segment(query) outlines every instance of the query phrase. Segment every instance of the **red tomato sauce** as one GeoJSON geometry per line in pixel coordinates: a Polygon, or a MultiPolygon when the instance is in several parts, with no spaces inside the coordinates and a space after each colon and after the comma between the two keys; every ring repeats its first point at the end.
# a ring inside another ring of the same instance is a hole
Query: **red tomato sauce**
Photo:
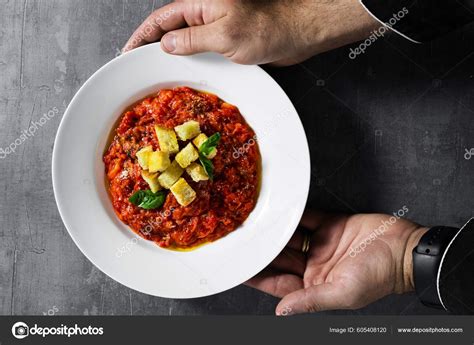
{"type": "Polygon", "coordinates": [[[258,196],[260,167],[260,155],[254,132],[241,115],[238,108],[223,101],[215,95],[201,92],[185,87],[179,87],[171,90],[165,89],[138,102],[122,114],[111,143],[103,158],[110,197],[117,216],[136,233],[148,240],[156,242],[160,247],[181,249],[190,248],[206,242],[214,241],[233,231],[246,220],[255,205],[258,196]],[[221,139],[217,148],[217,154],[212,161],[214,165],[214,180],[195,182],[186,174],[181,175],[196,192],[197,198],[185,208],[179,204],[172,193],[168,193],[164,204],[160,209],[146,210],[133,205],[128,199],[135,191],[150,189],[141,176],[139,166],[136,159],[136,152],[147,145],[152,145],[154,150],[159,150],[159,145],[154,129],[155,124],[171,129],[189,120],[198,121],[202,132],[209,136],[217,132],[221,133],[221,139]]]}

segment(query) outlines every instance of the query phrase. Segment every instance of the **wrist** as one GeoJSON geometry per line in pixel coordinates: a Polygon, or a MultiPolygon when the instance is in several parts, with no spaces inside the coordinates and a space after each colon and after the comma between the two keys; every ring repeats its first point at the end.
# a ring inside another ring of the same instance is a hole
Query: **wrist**
{"type": "Polygon", "coordinates": [[[316,54],[338,48],[345,45],[362,40],[368,37],[372,31],[382,26],[378,21],[371,16],[358,0],[338,0],[328,2],[324,1],[304,0],[305,5],[299,8],[298,12],[298,17],[304,19],[294,22],[297,27],[296,32],[303,45],[311,47],[312,53],[316,54]]]}
{"type": "Polygon", "coordinates": [[[411,292],[415,290],[414,278],[413,271],[413,249],[419,244],[421,237],[430,229],[427,227],[419,227],[410,234],[406,242],[404,250],[403,263],[403,289],[402,293],[411,292]]]}

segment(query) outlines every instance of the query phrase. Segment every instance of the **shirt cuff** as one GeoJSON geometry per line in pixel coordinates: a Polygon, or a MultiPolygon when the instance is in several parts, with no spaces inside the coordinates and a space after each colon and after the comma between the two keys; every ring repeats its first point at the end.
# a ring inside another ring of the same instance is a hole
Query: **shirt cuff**
{"type": "Polygon", "coordinates": [[[474,314],[474,280],[472,275],[474,270],[474,252],[473,248],[474,238],[474,218],[462,227],[448,245],[443,255],[441,260],[437,278],[437,290],[439,298],[443,307],[448,311],[455,314],[474,314]]]}
{"type": "Polygon", "coordinates": [[[466,0],[460,0],[456,1],[452,0],[359,0],[363,7],[378,21],[403,37],[413,42],[418,43],[429,41],[459,28],[474,21],[474,4],[466,0]]]}

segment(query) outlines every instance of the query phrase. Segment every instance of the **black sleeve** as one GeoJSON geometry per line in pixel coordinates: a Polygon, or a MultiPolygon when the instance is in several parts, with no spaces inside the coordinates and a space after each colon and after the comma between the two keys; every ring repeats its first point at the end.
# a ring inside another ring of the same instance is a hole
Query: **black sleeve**
{"type": "Polygon", "coordinates": [[[442,35],[460,28],[470,23],[474,22],[474,1],[470,0],[360,0],[362,4],[373,17],[391,27],[394,31],[408,39],[417,43],[431,40],[442,35]]]}
{"type": "Polygon", "coordinates": [[[473,219],[461,229],[453,239],[447,248],[442,259],[438,275],[438,291],[441,302],[444,308],[450,312],[456,314],[474,314],[474,219],[473,219]]]}

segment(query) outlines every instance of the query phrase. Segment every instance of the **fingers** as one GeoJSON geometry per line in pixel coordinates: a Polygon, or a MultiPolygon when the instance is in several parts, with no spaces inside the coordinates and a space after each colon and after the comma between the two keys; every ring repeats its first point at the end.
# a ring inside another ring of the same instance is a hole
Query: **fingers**
{"type": "Polygon", "coordinates": [[[170,32],[163,36],[161,43],[164,51],[176,55],[188,55],[205,52],[214,52],[222,54],[228,52],[230,47],[224,35],[219,34],[220,26],[219,21],[211,24],[200,26],[195,26],[170,32]]]}
{"type": "Polygon", "coordinates": [[[324,283],[295,291],[287,295],[281,300],[276,309],[276,315],[283,315],[316,312],[327,310],[346,309],[347,307],[342,304],[341,300],[347,292],[331,283],[324,283]]]}
{"type": "Polygon", "coordinates": [[[325,221],[329,218],[329,215],[321,212],[306,210],[301,219],[300,224],[290,240],[286,246],[290,248],[299,252],[303,251],[302,250],[305,234],[312,231],[316,231],[321,225],[325,221]]]}
{"type": "Polygon", "coordinates": [[[270,265],[272,267],[276,269],[281,272],[291,273],[302,277],[304,273],[306,266],[306,259],[305,255],[301,252],[290,248],[285,248],[270,265]]]}
{"type": "Polygon", "coordinates": [[[300,224],[291,238],[287,245],[287,247],[292,249],[298,252],[302,252],[303,248],[303,243],[305,240],[305,236],[310,235],[313,237],[312,232],[316,231],[322,224],[325,221],[329,218],[330,215],[319,212],[306,210],[301,219],[300,224]]]}
{"type": "Polygon", "coordinates": [[[225,17],[228,10],[224,2],[217,2],[211,6],[206,7],[205,2],[201,1],[186,2],[180,1],[174,2],[155,11],[141,24],[131,37],[123,49],[123,52],[129,51],[142,45],[162,39],[162,48],[166,51],[178,55],[187,55],[207,51],[211,51],[220,53],[224,53],[230,48],[226,41],[226,35],[222,34],[221,24],[217,25],[220,20],[225,17]],[[188,25],[189,28],[181,29],[188,25]]]}
{"type": "Polygon", "coordinates": [[[136,29],[122,50],[123,53],[148,43],[153,42],[158,40],[168,31],[180,28],[186,25],[186,22],[184,16],[184,5],[181,3],[172,3],[155,11],[136,29]]]}
{"type": "Polygon", "coordinates": [[[318,227],[326,220],[330,217],[330,215],[322,212],[309,210],[305,210],[305,211],[300,222],[301,225],[311,230],[317,230],[318,227]]]}
{"type": "Polygon", "coordinates": [[[293,292],[303,288],[303,282],[302,278],[291,274],[278,272],[277,270],[270,268],[266,268],[261,272],[257,275],[244,284],[264,292],[280,298],[293,292]]]}
{"type": "Polygon", "coordinates": [[[303,246],[304,236],[305,231],[313,231],[317,230],[322,223],[329,218],[329,215],[321,212],[316,211],[306,210],[301,219],[300,224],[287,245],[288,247],[301,252],[303,246]]]}
{"type": "Polygon", "coordinates": [[[301,252],[302,250],[304,238],[304,232],[297,228],[297,229],[291,238],[287,245],[287,247],[293,249],[293,250],[301,252]]]}

